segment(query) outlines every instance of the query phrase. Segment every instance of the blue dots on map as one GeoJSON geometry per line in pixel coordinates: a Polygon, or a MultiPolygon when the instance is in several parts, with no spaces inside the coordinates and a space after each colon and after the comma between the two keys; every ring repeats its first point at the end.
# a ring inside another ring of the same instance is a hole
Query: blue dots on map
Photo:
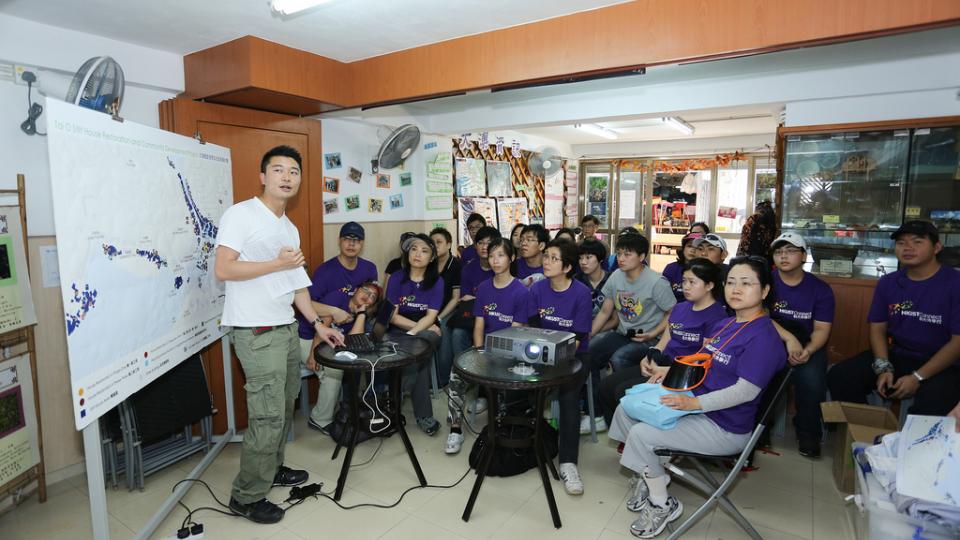
{"type": "Polygon", "coordinates": [[[72,308],[75,304],[77,308],[75,311],[66,314],[66,323],[68,335],[72,334],[77,328],[86,315],[95,305],[97,294],[96,290],[90,288],[89,284],[85,284],[82,291],[75,282],[70,286],[74,293],[73,297],[69,301],[72,308]]]}

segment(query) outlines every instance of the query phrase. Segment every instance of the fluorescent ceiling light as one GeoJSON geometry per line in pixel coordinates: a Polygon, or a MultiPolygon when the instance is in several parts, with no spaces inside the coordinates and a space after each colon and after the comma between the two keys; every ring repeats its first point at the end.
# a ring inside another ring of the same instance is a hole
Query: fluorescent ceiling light
{"type": "Polygon", "coordinates": [[[290,15],[309,8],[331,1],[329,0],[272,0],[271,4],[271,8],[275,11],[283,15],[290,15]]]}
{"type": "Polygon", "coordinates": [[[574,127],[589,133],[608,139],[618,139],[618,133],[612,130],[596,124],[575,124],[574,127]]]}
{"type": "Polygon", "coordinates": [[[690,124],[678,117],[663,117],[659,120],[665,124],[687,135],[693,135],[696,129],[690,124]]]}

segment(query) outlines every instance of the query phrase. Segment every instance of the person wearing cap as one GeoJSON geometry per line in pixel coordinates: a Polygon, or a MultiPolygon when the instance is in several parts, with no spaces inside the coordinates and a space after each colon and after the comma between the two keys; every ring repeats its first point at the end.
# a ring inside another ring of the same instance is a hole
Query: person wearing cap
{"type": "Polygon", "coordinates": [[[408,231],[401,234],[399,240],[399,244],[401,252],[400,256],[396,257],[388,262],[384,272],[384,278],[383,283],[385,287],[388,282],[391,275],[402,268],[402,259],[404,252],[403,247],[406,240],[413,237],[416,233],[408,231]]]}
{"type": "Polygon", "coordinates": [[[668,264],[664,268],[662,273],[663,277],[667,279],[671,286],[672,291],[678,302],[685,301],[683,289],[683,275],[686,262],[692,260],[697,257],[697,250],[692,243],[703,235],[699,233],[689,233],[682,238],[681,246],[677,253],[677,260],[668,264]]]}
{"type": "Polygon", "coordinates": [[[216,278],[225,284],[225,296],[221,325],[229,328],[232,344],[246,377],[246,397],[249,420],[241,451],[239,472],[233,483],[229,507],[236,514],[258,523],[276,523],[284,517],[284,510],[265,498],[272,486],[296,486],[308,481],[308,472],[283,466],[284,450],[294,413],[294,401],[299,393],[301,352],[298,343],[293,304],[308,323],[304,323],[331,347],[344,343],[340,331],[326,327],[312,305],[307,288],[310,280],[303,269],[305,258],[301,250],[298,230],[285,213],[286,205],[297,195],[301,182],[302,161],[298,151],[288,146],[277,146],[264,154],[260,166],[261,194],[232,206],[223,213],[217,234],[214,270],[216,278]],[[276,295],[269,284],[270,276],[282,272],[303,283],[300,288],[276,295]],[[278,255],[265,260],[260,254],[272,250],[278,255]]]}
{"type": "Polygon", "coordinates": [[[605,299],[599,312],[593,321],[591,330],[590,353],[595,376],[609,364],[613,371],[626,367],[639,364],[649,347],[653,346],[666,327],[668,314],[677,302],[668,282],[658,273],[643,265],[649,249],[649,242],[636,228],[628,227],[621,231],[616,244],[618,269],[613,272],[602,289],[605,299]]]}
{"type": "Polygon", "coordinates": [[[727,266],[724,262],[728,255],[727,246],[725,240],[715,233],[707,233],[701,237],[693,240],[692,242],[697,251],[695,257],[705,258],[718,265],[725,271],[727,266]]]}
{"type": "Polygon", "coordinates": [[[487,226],[487,222],[483,215],[476,213],[471,213],[467,218],[466,224],[469,237],[472,243],[461,251],[460,256],[461,267],[465,267],[469,263],[477,258],[477,249],[476,245],[477,239],[477,234],[480,229],[487,226]]]}
{"type": "Polygon", "coordinates": [[[791,380],[796,387],[796,403],[797,411],[794,419],[800,455],[812,458],[819,458],[822,433],[821,402],[825,401],[826,389],[827,358],[825,346],[829,337],[835,311],[835,298],[832,290],[825,282],[802,268],[807,256],[807,246],[803,237],[795,233],[783,233],[772,242],[772,258],[776,268],[773,273],[774,294],[776,299],[771,316],[781,327],[791,330],[803,347],[798,351],[789,351],[788,362],[795,367],[791,380]]]}
{"type": "MultiPolygon", "coordinates": [[[[343,224],[339,232],[338,255],[329,259],[317,267],[313,274],[309,292],[315,309],[322,315],[329,315],[336,324],[346,324],[356,316],[338,306],[348,305],[349,300],[357,291],[360,285],[366,282],[379,282],[375,264],[360,257],[364,245],[365,229],[359,224],[353,221],[343,224]]],[[[339,401],[343,375],[342,370],[310,364],[313,360],[310,355],[314,336],[313,330],[306,321],[300,320],[299,335],[303,361],[308,367],[319,368],[318,377],[320,382],[317,401],[307,421],[308,427],[329,435],[328,429],[333,422],[336,405],[339,401]]]]}
{"type": "Polygon", "coordinates": [[[865,403],[868,393],[874,389],[882,396],[893,399],[915,398],[909,414],[943,416],[957,404],[960,385],[960,272],[951,267],[941,265],[936,256],[942,249],[937,229],[931,222],[916,220],[904,222],[890,237],[895,240],[895,253],[902,268],[880,278],[876,286],[868,317],[871,349],[833,366],[826,377],[828,386],[833,400],[865,403]]]}

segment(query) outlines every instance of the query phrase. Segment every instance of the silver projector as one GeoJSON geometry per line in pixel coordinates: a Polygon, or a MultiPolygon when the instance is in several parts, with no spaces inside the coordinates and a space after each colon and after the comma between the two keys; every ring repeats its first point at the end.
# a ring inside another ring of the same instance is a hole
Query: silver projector
{"type": "Polygon", "coordinates": [[[509,327],[486,335],[484,346],[486,351],[496,355],[509,357],[519,361],[552,365],[572,359],[575,355],[576,345],[576,334],[569,332],[527,327],[509,327]]]}

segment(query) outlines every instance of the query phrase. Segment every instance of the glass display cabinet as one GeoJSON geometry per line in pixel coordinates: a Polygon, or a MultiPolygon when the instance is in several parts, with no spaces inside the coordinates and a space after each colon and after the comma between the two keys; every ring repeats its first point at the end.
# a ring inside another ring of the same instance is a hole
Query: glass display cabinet
{"type": "Polygon", "coordinates": [[[801,134],[789,134],[785,136],[781,226],[783,232],[796,232],[804,236],[809,246],[808,269],[816,273],[846,277],[875,279],[898,268],[890,233],[908,219],[927,219],[933,221],[940,229],[945,249],[941,256],[942,262],[957,266],[960,253],[960,179],[958,127],[801,134]]]}

